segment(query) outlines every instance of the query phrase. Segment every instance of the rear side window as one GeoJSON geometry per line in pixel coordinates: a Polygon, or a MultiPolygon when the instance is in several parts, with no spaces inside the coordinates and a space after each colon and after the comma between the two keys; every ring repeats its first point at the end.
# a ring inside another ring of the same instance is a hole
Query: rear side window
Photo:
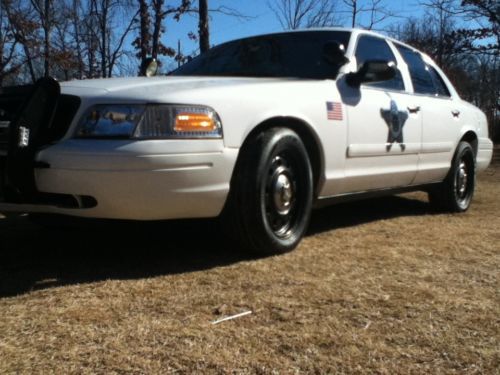
{"type": "MultiPolygon", "coordinates": [[[[397,63],[396,59],[389,46],[384,39],[379,38],[368,35],[364,35],[359,38],[355,54],[358,68],[365,62],[369,60],[379,60],[390,61],[397,63]]],[[[399,69],[397,69],[397,75],[391,80],[366,84],[369,86],[391,90],[404,91],[404,83],[399,69]]]]}
{"type": "Polygon", "coordinates": [[[407,47],[397,44],[395,45],[408,66],[415,93],[422,94],[435,95],[437,94],[437,90],[435,86],[429,69],[423,60],[420,54],[407,47]]]}

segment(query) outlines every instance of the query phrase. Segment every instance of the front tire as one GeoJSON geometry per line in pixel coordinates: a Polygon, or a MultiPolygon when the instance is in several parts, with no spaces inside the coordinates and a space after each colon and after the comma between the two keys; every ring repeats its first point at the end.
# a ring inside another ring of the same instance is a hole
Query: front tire
{"type": "Polygon", "coordinates": [[[475,186],[475,156],[473,148],[468,142],[462,141],[459,144],[455,153],[449,173],[443,182],[436,187],[429,191],[429,200],[432,206],[437,209],[450,212],[463,212],[467,210],[471,203],[475,186]]]}
{"type": "Polygon", "coordinates": [[[255,253],[266,254],[284,253],[293,249],[297,246],[307,229],[311,213],[313,185],[311,167],[307,151],[300,137],[293,131],[287,128],[272,128],[251,138],[243,148],[235,169],[227,202],[222,215],[222,222],[230,237],[244,249],[255,253]]]}

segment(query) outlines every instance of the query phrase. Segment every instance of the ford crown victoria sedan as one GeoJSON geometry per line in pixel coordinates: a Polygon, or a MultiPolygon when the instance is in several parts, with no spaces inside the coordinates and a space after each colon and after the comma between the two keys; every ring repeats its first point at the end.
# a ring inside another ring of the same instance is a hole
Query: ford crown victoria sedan
{"type": "Polygon", "coordinates": [[[142,220],[219,217],[228,233],[243,248],[258,252],[285,252],[296,247],[307,228],[312,208],[341,199],[414,190],[426,190],[432,205],[453,212],[468,210],[473,195],[476,172],[486,168],[491,160],[492,148],[485,116],[479,109],[461,99],[448,79],[430,58],[410,46],[374,33],[355,29],[321,29],[256,36],[222,44],[195,58],[167,76],[73,81],[60,83],[44,78],[31,87],[3,88],[0,97],[0,167],[2,171],[0,212],[54,213],[84,217],[142,220]]]}

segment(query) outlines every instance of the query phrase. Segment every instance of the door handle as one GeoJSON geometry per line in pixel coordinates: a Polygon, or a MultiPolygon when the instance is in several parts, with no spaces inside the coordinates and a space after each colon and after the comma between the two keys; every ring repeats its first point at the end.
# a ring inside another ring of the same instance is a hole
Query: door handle
{"type": "Polygon", "coordinates": [[[412,107],[408,106],[407,108],[409,112],[409,113],[414,114],[418,113],[420,110],[421,109],[420,106],[414,106],[412,107]]]}
{"type": "Polygon", "coordinates": [[[454,110],[450,113],[452,113],[453,117],[458,118],[460,115],[460,111],[458,110],[454,110]]]}

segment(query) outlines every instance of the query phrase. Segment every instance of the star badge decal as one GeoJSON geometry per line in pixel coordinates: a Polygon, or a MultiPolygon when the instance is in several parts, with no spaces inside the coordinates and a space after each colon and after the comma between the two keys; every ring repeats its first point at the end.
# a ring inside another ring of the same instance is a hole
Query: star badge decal
{"type": "Polygon", "coordinates": [[[403,127],[405,123],[409,116],[406,111],[399,111],[399,110],[395,101],[391,100],[389,109],[381,109],[381,116],[383,117],[389,128],[389,132],[387,142],[387,151],[391,151],[390,150],[395,142],[399,143],[402,151],[404,151],[406,147],[404,143],[403,136],[403,127]]]}

